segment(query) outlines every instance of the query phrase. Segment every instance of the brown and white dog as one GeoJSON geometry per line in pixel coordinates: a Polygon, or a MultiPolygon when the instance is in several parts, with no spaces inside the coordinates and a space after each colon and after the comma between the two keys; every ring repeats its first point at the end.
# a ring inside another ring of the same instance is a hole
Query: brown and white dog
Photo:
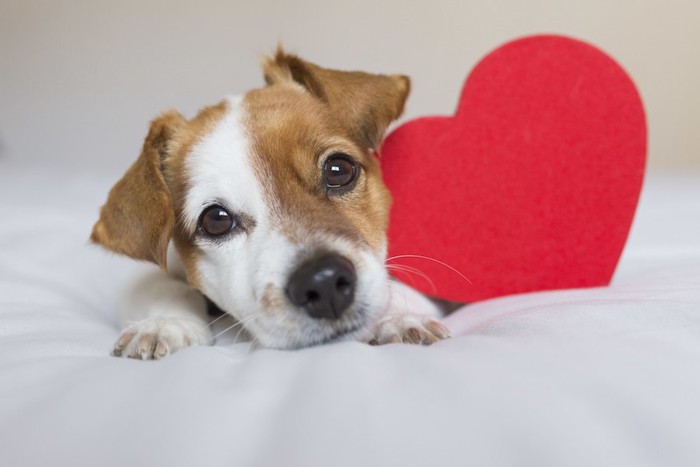
{"type": "Polygon", "coordinates": [[[430,301],[411,289],[389,280],[385,265],[386,235],[391,197],[384,185],[375,153],[389,124],[401,115],[410,88],[408,77],[326,70],[280,50],[263,64],[266,86],[206,108],[190,121],[172,110],[153,120],[140,156],[112,190],[91,235],[93,241],[112,251],[158,264],[164,272],[142,283],[128,310],[132,319],[115,344],[114,355],[146,359],[159,358],[189,345],[212,343],[205,296],[236,319],[262,347],[295,348],[352,339],[374,343],[403,342],[426,344],[448,337],[448,330],[438,321],[439,311],[430,301]]]}

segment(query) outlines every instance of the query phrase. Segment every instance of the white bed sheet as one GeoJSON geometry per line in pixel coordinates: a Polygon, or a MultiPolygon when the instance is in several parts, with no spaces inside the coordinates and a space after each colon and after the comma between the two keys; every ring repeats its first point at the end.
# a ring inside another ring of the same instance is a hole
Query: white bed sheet
{"type": "Polygon", "coordinates": [[[631,238],[611,288],[537,293],[491,300],[463,308],[446,320],[456,337],[427,348],[402,345],[372,347],[355,342],[294,351],[250,350],[246,344],[191,348],[154,363],[109,357],[109,351],[119,331],[115,311],[118,298],[130,280],[149,266],[106,254],[85,241],[110,184],[117,177],[20,167],[0,162],[0,466],[117,466],[138,465],[205,466],[514,465],[549,466],[700,465],[700,175],[659,175],[648,178],[631,238]]]}

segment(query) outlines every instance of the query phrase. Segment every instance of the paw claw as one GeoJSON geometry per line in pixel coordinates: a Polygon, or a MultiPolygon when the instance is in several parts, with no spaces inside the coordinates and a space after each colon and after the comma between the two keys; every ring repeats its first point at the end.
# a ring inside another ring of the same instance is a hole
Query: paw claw
{"type": "Polygon", "coordinates": [[[450,333],[446,326],[439,322],[440,321],[432,320],[425,324],[426,328],[435,336],[439,339],[445,339],[450,337],[450,333]]]}
{"type": "Polygon", "coordinates": [[[157,344],[158,336],[152,333],[147,333],[140,336],[138,343],[134,350],[128,355],[131,358],[136,358],[144,360],[148,359],[153,356],[155,348],[157,344]]]}
{"type": "Polygon", "coordinates": [[[161,340],[159,340],[156,345],[153,355],[156,359],[162,358],[168,355],[169,351],[167,343],[161,340]]]}
{"type": "Polygon", "coordinates": [[[117,357],[122,356],[123,352],[126,347],[132,340],[135,337],[136,333],[127,328],[120,336],[116,342],[114,346],[112,351],[112,355],[117,357]]]}
{"type": "Polygon", "coordinates": [[[402,336],[402,342],[410,344],[419,344],[422,340],[421,333],[416,327],[412,327],[405,330],[402,336]]]}

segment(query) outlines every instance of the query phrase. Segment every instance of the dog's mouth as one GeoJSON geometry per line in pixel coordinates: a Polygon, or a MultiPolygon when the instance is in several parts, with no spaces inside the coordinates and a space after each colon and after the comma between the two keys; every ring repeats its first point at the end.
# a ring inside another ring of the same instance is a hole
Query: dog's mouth
{"type": "Polygon", "coordinates": [[[349,321],[340,325],[329,333],[319,333],[298,344],[295,348],[302,348],[328,344],[345,341],[354,340],[362,341],[366,338],[379,317],[383,313],[372,313],[366,304],[362,304],[353,310],[353,318],[349,321]]]}
{"type": "MultiPolygon", "coordinates": [[[[285,308],[285,313],[298,318],[292,320],[295,324],[282,331],[287,326],[279,326],[269,323],[262,328],[247,323],[242,326],[259,346],[264,348],[293,349],[299,349],[351,340],[361,340],[368,331],[374,320],[374,313],[369,312],[370,308],[365,304],[359,303],[350,307],[341,319],[314,318],[296,309],[285,308]],[[271,336],[276,336],[269,340],[271,336]]],[[[221,308],[214,302],[205,296],[208,307],[208,313],[211,318],[216,320],[225,315],[233,316],[237,322],[242,322],[239,318],[221,308]]]]}
{"type": "Polygon", "coordinates": [[[308,347],[312,346],[323,345],[342,341],[351,338],[355,337],[355,335],[366,327],[366,323],[359,323],[354,325],[347,328],[335,331],[333,334],[307,344],[303,347],[308,347]]]}

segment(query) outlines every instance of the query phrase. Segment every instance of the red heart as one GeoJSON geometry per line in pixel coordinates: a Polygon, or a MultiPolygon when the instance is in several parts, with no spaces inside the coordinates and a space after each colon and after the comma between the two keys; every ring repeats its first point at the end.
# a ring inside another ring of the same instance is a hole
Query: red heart
{"type": "Polygon", "coordinates": [[[534,36],[510,42],[485,57],[474,69],[465,84],[455,117],[424,117],[405,123],[386,138],[381,157],[385,180],[394,197],[389,233],[389,263],[416,268],[417,274],[394,271],[394,275],[427,294],[454,301],[471,302],[491,297],[540,290],[608,285],[621,254],[636,207],[644,173],[646,150],[646,127],[643,106],[635,86],[623,69],[605,53],[583,42],[559,36],[534,36]],[[432,260],[411,257],[419,254],[432,260]]]}

